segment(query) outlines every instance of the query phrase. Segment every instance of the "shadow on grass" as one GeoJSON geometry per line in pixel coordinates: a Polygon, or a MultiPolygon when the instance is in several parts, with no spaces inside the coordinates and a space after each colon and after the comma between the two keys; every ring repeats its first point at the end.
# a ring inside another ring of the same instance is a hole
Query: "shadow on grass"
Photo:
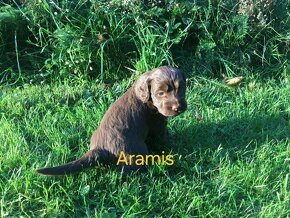
{"type": "MultiPolygon", "coordinates": [[[[119,179],[119,173],[113,168],[106,167],[97,169],[94,187],[98,190],[102,189],[106,192],[114,192],[116,195],[121,194],[122,198],[128,198],[134,194],[138,195],[141,199],[148,199],[148,191],[158,179],[161,183],[169,185],[176,181],[178,185],[182,180],[185,175],[188,181],[192,178],[196,178],[205,182],[218,172],[217,168],[219,163],[219,158],[227,157],[233,162],[237,160],[239,152],[245,155],[246,158],[250,158],[255,152],[256,148],[270,141],[274,141],[286,140],[289,136],[289,131],[288,127],[289,115],[281,113],[275,116],[264,115],[260,115],[253,117],[238,118],[228,119],[220,122],[206,123],[201,122],[188,126],[183,129],[179,128],[173,135],[174,139],[171,146],[169,146],[165,153],[169,153],[171,149],[175,155],[175,164],[160,171],[154,167],[150,167],[149,171],[144,174],[135,174],[123,180],[119,179]],[[127,191],[127,195],[120,191],[120,187],[127,191]],[[195,171],[201,170],[201,174],[195,171]],[[182,158],[177,158],[180,154],[182,158]],[[142,188],[135,188],[140,186],[141,184],[142,188]],[[196,169],[197,165],[200,169],[196,169]],[[168,171],[169,177],[166,175],[168,171]]],[[[124,213],[124,208],[118,209],[115,204],[109,202],[116,211],[116,214],[120,215],[124,213]]],[[[81,205],[83,197],[77,196],[73,199],[74,205],[81,205]]],[[[96,192],[91,192],[86,195],[86,199],[96,199],[96,192]]],[[[93,210],[100,205],[93,201],[88,206],[89,210],[93,210]]],[[[214,184],[206,184],[214,189],[214,184]]],[[[79,173],[75,179],[82,177],[79,173]]],[[[202,193],[205,189],[198,190],[202,193]]]]}
{"type": "Polygon", "coordinates": [[[220,158],[223,158],[226,154],[231,161],[236,161],[239,157],[239,155],[244,154],[248,158],[252,156],[257,148],[258,148],[262,145],[271,141],[281,141],[289,139],[290,135],[289,120],[289,114],[285,113],[281,113],[277,115],[266,115],[260,114],[253,117],[234,118],[225,120],[219,122],[205,123],[201,122],[188,126],[179,132],[173,135],[174,139],[171,149],[174,154],[178,154],[182,158],[175,157],[176,160],[174,166],[169,169],[170,174],[182,173],[184,168],[184,174],[189,171],[190,166],[194,166],[198,162],[203,165],[211,164],[212,157],[217,150],[222,150],[220,158]]]}

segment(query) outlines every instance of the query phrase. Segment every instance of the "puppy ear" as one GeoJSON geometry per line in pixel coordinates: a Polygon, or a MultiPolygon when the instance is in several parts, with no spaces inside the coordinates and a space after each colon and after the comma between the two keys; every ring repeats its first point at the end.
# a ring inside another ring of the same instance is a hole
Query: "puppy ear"
{"type": "Polygon", "coordinates": [[[182,78],[184,81],[185,83],[186,81],[186,77],[185,73],[181,70],[180,70],[182,77],[182,78]]]}
{"type": "Polygon", "coordinates": [[[151,74],[151,72],[148,72],[144,74],[135,82],[135,84],[134,88],[136,96],[143,102],[145,103],[148,102],[150,95],[150,84],[152,79],[150,78],[151,74]]]}

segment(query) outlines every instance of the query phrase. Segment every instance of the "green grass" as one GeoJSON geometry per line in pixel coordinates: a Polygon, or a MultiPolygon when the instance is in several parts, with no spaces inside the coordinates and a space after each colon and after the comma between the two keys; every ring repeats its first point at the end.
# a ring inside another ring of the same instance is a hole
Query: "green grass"
{"type": "Polygon", "coordinates": [[[191,74],[219,77],[222,73],[228,76],[252,74],[271,78],[281,76],[289,66],[289,31],[290,27],[289,0],[270,1],[266,0],[228,0],[224,1],[160,0],[141,1],[137,0],[126,1],[122,0],[107,1],[103,0],[82,0],[76,1],[60,0],[56,1],[46,0],[8,0],[0,2],[0,84],[10,84],[16,82],[63,80],[69,77],[101,78],[104,82],[114,82],[130,76],[129,68],[142,72],[161,65],[175,65],[181,67],[191,74]]]}
{"type": "Polygon", "coordinates": [[[155,216],[174,217],[289,217],[290,184],[289,180],[290,162],[289,77],[281,77],[279,81],[271,80],[264,80],[248,76],[240,88],[235,89],[224,86],[220,81],[202,77],[190,78],[187,91],[188,109],[183,115],[170,119],[169,125],[172,141],[167,147],[174,155],[175,164],[171,167],[151,167],[148,173],[132,176],[122,181],[119,172],[112,167],[100,167],[87,170],[76,175],[60,177],[47,177],[34,174],[33,170],[40,167],[61,164],[79,157],[87,150],[91,134],[97,127],[108,106],[128,88],[131,83],[127,80],[117,83],[111,88],[104,87],[101,83],[83,81],[33,85],[24,85],[20,87],[2,87],[0,94],[0,172],[0,209],[1,217],[120,217],[151,217],[155,216]],[[203,118],[197,120],[196,113],[203,118]]]}
{"type": "Polygon", "coordinates": [[[189,1],[177,0],[124,1],[116,0],[110,2],[102,0],[59,1],[9,0],[0,3],[0,217],[206,217],[289,217],[290,211],[290,144],[289,23],[289,0],[272,1],[264,0],[189,1]],[[170,119],[169,126],[172,140],[167,146],[166,153],[173,152],[176,163],[172,166],[150,167],[149,172],[128,177],[124,182],[120,173],[113,167],[100,166],[75,175],[60,177],[45,177],[32,173],[36,168],[62,164],[79,157],[88,150],[90,138],[110,104],[125,92],[139,74],[161,65],[171,65],[181,67],[188,75],[188,110],[180,116],[170,119]],[[246,76],[245,80],[239,88],[230,88],[224,85],[220,79],[222,74],[229,77],[246,76]]]}

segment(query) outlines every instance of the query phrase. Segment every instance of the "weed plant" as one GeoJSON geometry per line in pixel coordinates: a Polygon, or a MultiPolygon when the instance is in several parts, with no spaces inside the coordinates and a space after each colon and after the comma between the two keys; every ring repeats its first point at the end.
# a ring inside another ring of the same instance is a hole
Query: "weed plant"
{"type": "Polygon", "coordinates": [[[0,19],[1,39],[1,72],[2,82],[14,81],[19,78],[23,80],[30,79],[34,81],[55,80],[71,77],[79,77],[100,78],[106,82],[115,81],[131,74],[128,68],[141,72],[165,64],[181,66],[190,74],[219,77],[221,73],[231,76],[240,74],[245,75],[249,72],[268,77],[278,76],[286,72],[289,66],[289,10],[289,1],[285,0],[277,1],[259,0],[195,1],[126,1],[122,0],[106,1],[73,1],[61,0],[57,1],[37,0],[13,1],[1,4],[0,19]],[[9,25],[14,23],[18,25],[9,25]]]}

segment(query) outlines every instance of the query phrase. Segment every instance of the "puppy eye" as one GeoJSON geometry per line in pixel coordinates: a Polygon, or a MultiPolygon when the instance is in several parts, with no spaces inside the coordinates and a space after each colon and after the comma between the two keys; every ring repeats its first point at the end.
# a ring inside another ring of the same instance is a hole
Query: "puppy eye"
{"type": "Polygon", "coordinates": [[[174,90],[173,86],[168,85],[168,90],[166,91],[170,92],[170,91],[174,90]]]}
{"type": "Polygon", "coordinates": [[[165,93],[161,91],[162,92],[158,92],[157,95],[160,97],[162,97],[165,93]]]}

